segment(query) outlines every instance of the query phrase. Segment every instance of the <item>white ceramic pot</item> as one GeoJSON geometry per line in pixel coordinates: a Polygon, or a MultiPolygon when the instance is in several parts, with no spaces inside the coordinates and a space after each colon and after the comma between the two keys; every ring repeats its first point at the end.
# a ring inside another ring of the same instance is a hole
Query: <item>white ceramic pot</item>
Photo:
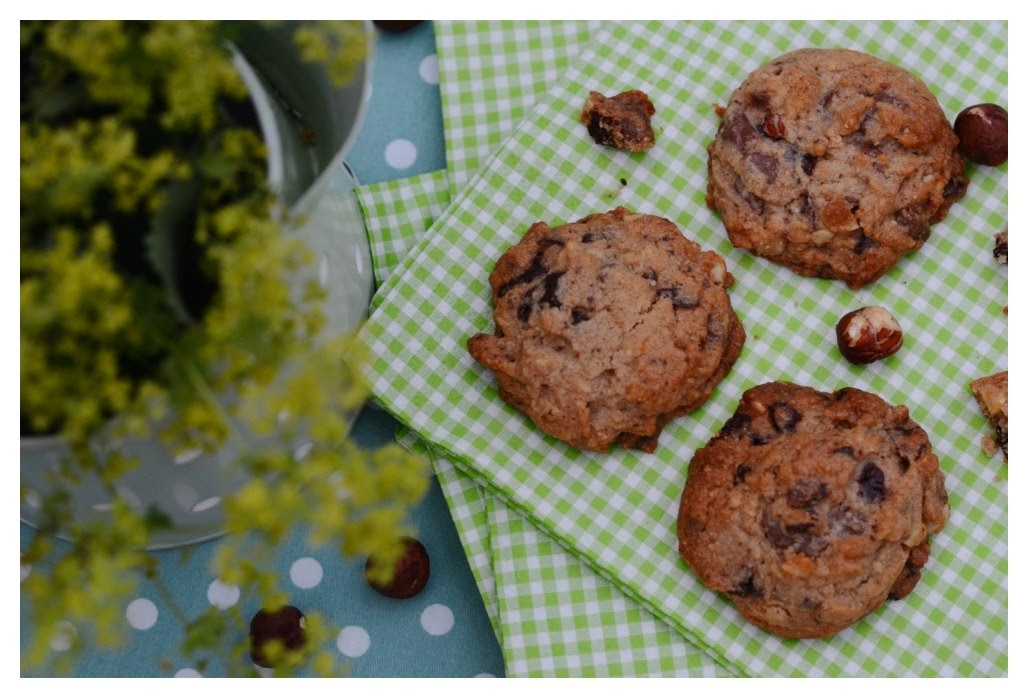
{"type": "MultiPolygon", "coordinates": [[[[278,195],[305,223],[289,232],[303,239],[317,257],[317,275],[328,294],[324,308],[329,335],[351,331],[365,317],[373,286],[370,252],[363,220],[353,190],[357,183],[344,158],[360,129],[370,91],[373,32],[369,23],[362,23],[370,51],[353,82],[340,88],[332,83],[323,66],[302,62],[291,39],[296,22],[263,23],[245,22],[233,52],[236,65],[250,91],[268,149],[268,178],[278,195]],[[315,139],[301,137],[301,132],[315,133],[315,139]]],[[[237,489],[246,479],[230,443],[214,454],[195,451],[173,453],[162,443],[141,439],[127,439],[115,445],[122,453],[139,459],[140,465],[120,479],[114,487],[126,502],[144,511],[153,505],[172,519],[172,528],[156,532],[151,541],[151,550],[207,540],[224,533],[223,497],[237,489]]],[[[58,436],[21,438],[21,520],[33,526],[41,522],[43,500],[58,475],[60,464],[72,456],[65,442],[58,436]]],[[[88,475],[75,487],[70,504],[76,521],[105,518],[111,506],[109,491],[95,475],[88,475]]]]}

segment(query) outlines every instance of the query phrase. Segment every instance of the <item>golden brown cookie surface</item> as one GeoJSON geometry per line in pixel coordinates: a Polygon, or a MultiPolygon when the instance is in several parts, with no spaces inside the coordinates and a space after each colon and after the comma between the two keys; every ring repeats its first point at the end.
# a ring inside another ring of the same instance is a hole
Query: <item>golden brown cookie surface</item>
{"type": "Polygon", "coordinates": [[[726,290],[734,282],[721,257],[686,239],[671,220],[617,209],[553,228],[542,222],[532,225],[521,241],[502,255],[489,278],[493,291],[495,334],[478,334],[467,341],[471,355],[495,374],[502,398],[527,415],[542,430],[582,450],[605,451],[614,443],[651,452],[666,421],[701,406],[738,357],[745,337],[726,290]]]}
{"type": "Polygon", "coordinates": [[[943,219],[951,204],[966,193],[965,164],[957,149],[958,140],[936,99],[922,81],[903,69],[860,52],[840,49],[803,49],[786,54],[753,72],[731,96],[716,137],[709,147],[707,204],[720,213],[732,244],[783,265],[802,275],[841,279],[856,289],[878,279],[906,254],[920,248],[929,237],[931,225],[943,219]]]}
{"type": "Polygon", "coordinates": [[[888,598],[901,598],[913,589],[928,558],[928,534],[940,531],[950,513],[943,475],[924,430],[911,420],[906,407],[894,407],[872,394],[849,387],[831,394],[777,381],[745,391],[737,410],[715,437],[692,457],[680,505],[677,529],[681,556],[707,587],[726,594],[748,621],[784,637],[824,637],[836,633],[879,607],[888,598]]]}

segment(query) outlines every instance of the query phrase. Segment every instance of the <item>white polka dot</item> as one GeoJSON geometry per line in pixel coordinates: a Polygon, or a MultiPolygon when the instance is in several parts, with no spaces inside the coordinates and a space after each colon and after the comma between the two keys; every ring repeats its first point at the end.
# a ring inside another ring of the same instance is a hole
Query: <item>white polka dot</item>
{"type": "Polygon", "coordinates": [[[28,563],[21,563],[21,581],[23,582],[27,579],[30,574],[32,569],[32,565],[28,563]]]}
{"type": "Polygon", "coordinates": [[[487,672],[483,672],[478,674],[473,678],[496,678],[494,674],[487,672]]]}
{"type": "Polygon", "coordinates": [[[219,580],[214,580],[209,586],[207,592],[207,598],[211,604],[220,609],[225,609],[231,607],[239,600],[240,594],[240,590],[237,586],[224,584],[219,580]]]}
{"type": "Polygon", "coordinates": [[[202,674],[192,668],[184,668],[177,671],[174,675],[175,678],[202,678],[202,674]]]}
{"type": "Polygon", "coordinates": [[[296,560],[292,565],[290,569],[290,577],[293,583],[298,587],[304,589],[309,589],[315,587],[321,582],[323,574],[323,569],[319,562],[313,558],[305,557],[296,560]]]}
{"type": "Polygon", "coordinates": [[[370,646],[370,638],[366,630],[358,626],[347,626],[340,631],[337,637],[336,644],[338,649],[343,655],[354,658],[359,657],[366,653],[370,646]]]}
{"type": "Polygon", "coordinates": [[[420,620],[422,627],[428,634],[436,636],[443,635],[449,632],[452,628],[454,624],[454,617],[452,612],[447,606],[440,604],[433,604],[424,609],[421,615],[420,620]]]}
{"type": "Polygon", "coordinates": [[[436,54],[427,55],[420,63],[418,70],[420,76],[425,82],[433,85],[439,83],[438,64],[438,59],[436,54]]]}
{"type": "Polygon", "coordinates": [[[59,621],[55,626],[55,633],[50,639],[50,646],[53,651],[63,652],[69,650],[72,646],[77,634],[77,630],[73,624],[68,621],[59,621]]]}
{"type": "Polygon", "coordinates": [[[128,605],[125,612],[125,616],[130,626],[138,630],[146,630],[152,627],[156,623],[159,613],[155,604],[148,599],[142,598],[137,598],[128,605]]]}
{"type": "Polygon", "coordinates": [[[417,155],[417,150],[414,144],[407,140],[403,139],[395,139],[386,146],[384,154],[386,162],[395,169],[400,170],[406,169],[410,167],[415,163],[417,155]]]}

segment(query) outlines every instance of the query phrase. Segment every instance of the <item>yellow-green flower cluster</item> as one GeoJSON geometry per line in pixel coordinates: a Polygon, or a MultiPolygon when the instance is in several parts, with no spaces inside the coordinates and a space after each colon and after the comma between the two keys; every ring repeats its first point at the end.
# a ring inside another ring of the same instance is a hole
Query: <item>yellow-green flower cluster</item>
{"type": "MultiPolygon", "coordinates": [[[[246,119],[245,91],[225,47],[231,28],[217,22],[22,22],[21,225],[21,409],[23,434],[62,433],[81,466],[97,469],[109,485],[131,464],[116,451],[97,459],[90,444],[114,421],[113,435],[159,433],[174,449],[231,447],[255,477],[225,501],[229,532],[215,561],[215,575],[257,596],[266,608],[286,603],[273,566],[274,548],[299,529],[318,545],[332,545],[342,554],[396,558],[406,510],[425,492],[425,462],[393,446],[369,454],[350,443],[347,435],[354,412],[366,398],[363,351],[352,339],[323,337],[322,288],[313,280],[311,252],[286,233],[285,216],[265,182],[265,151],[254,119],[246,119]]],[[[154,559],[144,552],[150,531],[168,522],[160,512],[136,512],[110,487],[115,509],[106,524],[80,525],[53,515],[44,532],[63,527],[75,536],[73,544],[54,546],[47,536],[36,537],[22,558],[35,569],[22,586],[36,632],[23,661],[34,667],[46,661],[50,644],[69,622],[78,629],[76,644],[115,642],[124,625],[122,604],[142,576],[153,579],[154,559]]],[[[296,35],[307,59],[325,63],[333,76],[346,80],[367,50],[365,36],[354,23],[335,22],[296,35]]],[[[212,610],[190,620],[175,608],[185,627],[185,650],[196,653],[216,652],[227,637],[235,642],[230,657],[245,657],[245,618],[212,610]]],[[[304,662],[323,674],[336,670],[331,652],[324,652],[325,622],[308,615],[308,647],[283,655],[279,672],[290,672],[304,662]]]]}

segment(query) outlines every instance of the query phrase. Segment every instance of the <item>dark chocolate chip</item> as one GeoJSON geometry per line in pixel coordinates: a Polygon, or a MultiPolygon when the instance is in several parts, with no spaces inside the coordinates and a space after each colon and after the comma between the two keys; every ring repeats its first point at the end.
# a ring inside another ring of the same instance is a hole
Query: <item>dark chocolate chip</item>
{"type": "Polygon", "coordinates": [[[765,109],[770,106],[770,93],[763,91],[755,91],[749,95],[749,100],[751,105],[758,108],[765,109]]]}
{"type": "Polygon", "coordinates": [[[837,448],[832,453],[845,455],[851,458],[855,458],[855,451],[852,447],[846,446],[837,448]]]}
{"type": "Polygon", "coordinates": [[[1001,240],[996,243],[993,250],[994,259],[1000,264],[1008,264],[1008,242],[1005,240],[1001,240]]]}
{"type": "Polygon", "coordinates": [[[272,640],[279,641],[285,650],[296,650],[303,646],[306,641],[304,614],[294,606],[286,605],[274,611],[260,610],[252,618],[249,627],[250,655],[252,661],[259,666],[271,669],[275,664],[265,655],[265,645],[272,640]]]}
{"type": "Polygon", "coordinates": [[[728,591],[727,593],[740,598],[759,598],[763,596],[763,591],[756,583],[755,576],[752,572],[745,576],[735,588],[728,591]]]}
{"type": "Polygon", "coordinates": [[[748,474],[752,471],[752,467],[747,464],[740,464],[736,469],[733,478],[733,485],[737,485],[744,482],[748,474]]]}
{"type": "Polygon", "coordinates": [[[930,227],[925,212],[924,207],[920,205],[906,207],[893,213],[893,217],[897,224],[906,229],[905,234],[909,237],[918,242],[923,242],[927,240],[930,235],[930,227]]]}
{"type": "Polygon", "coordinates": [[[737,412],[730,417],[725,423],[719,432],[719,436],[729,436],[738,434],[747,430],[752,421],[752,417],[746,414],[737,412]]]}
{"type": "Polygon", "coordinates": [[[833,90],[827,94],[823,96],[819,102],[820,109],[826,112],[831,112],[831,105],[836,95],[836,94],[833,90]]]}
{"type": "Polygon", "coordinates": [[[691,296],[684,295],[683,289],[678,286],[657,289],[657,296],[660,298],[670,298],[672,301],[672,307],[676,309],[689,309],[698,307],[699,303],[699,299],[691,296]]]}
{"type": "Polygon", "coordinates": [[[641,273],[642,277],[648,280],[655,281],[657,280],[657,275],[655,271],[649,269],[641,273]]]}
{"type": "Polygon", "coordinates": [[[577,307],[572,309],[572,325],[576,325],[588,320],[591,318],[591,314],[584,308],[577,307]]]}
{"type": "Polygon", "coordinates": [[[878,242],[866,235],[862,229],[858,229],[857,234],[857,238],[853,250],[857,254],[863,254],[869,250],[881,246],[878,242]]]}
{"type": "Polygon", "coordinates": [[[872,461],[867,461],[862,464],[858,478],[859,492],[862,498],[869,503],[875,504],[880,502],[886,497],[885,475],[879,467],[872,461]]]}
{"type": "Polygon", "coordinates": [[[554,245],[563,245],[563,242],[553,239],[548,239],[541,242],[528,268],[512,279],[501,285],[497,292],[497,297],[503,297],[511,290],[516,287],[530,282],[535,279],[547,273],[549,270],[544,263],[544,256],[547,249],[554,245]]]}
{"type": "Polygon", "coordinates": [[[761,526],[764,532],[765,536],[776,548],[783,549],[790,547],[794,541],[793,537],[784,531],[779,521],[771,516],[769,512],[765,510],[761,519],[761,526]]]}
{"type": "Polygon", "coordinates": [[[969,181],[962,175],[957,175],[948,181],[943,190],[943,197],[948,200],[956,200],[964,196],[968,187],[969,181]]]}
{"type": "Polygon", "coordinates": [[[760,445],[766,445],[772,441],[772,437],[768,435],[759,434],[759,433],[754,432],[749,435],[751,445],[759,446],[760,445]]]}
{"type": "Polygon", "coordinates": [[[597,234],[593,231],[589,231],[582,236],[581,242],[586,243],[592,243],[598,238],[597,234]]]}
{"type": "Polygon", "coordinates": [[[770,420],[776,431],[794,433],[797,425],[801,419],[801,414],[793,407],[785,402],[777,401],[770,406],[770,420]]]}
{"type": "Polygon", "coordinates": [[[526,295],[523,299],[517,310],[517,316],[518,320],[524,323],[530,319],[534,304],[530,295],[526,295]]]}
{"type": "Polygon", "coordinates": [[[801,162],[801,168],[807,176],[812,176],[814,170],[817,163],[817,157],[811,154],[807,153],[803,155],[801,162]]]}
{"type": "Polygon", "coordinates": [[[760,137],[753,125],[742,111],[735,111],[732,116],[724,125],[726,132],[726,139],[744,151],[748,143],[760,137]]]}
{"type": "Polygon", "coordinates": [[[544,283],[544,293],[541,302],[552,307],[558,308],[562,307],[558,295],[558,291],[560,279],[566,273],[563,271],[549,273],[545,278],[544,283]]]}
{"type": "Polygon", "coordinates": [[[809,507],[815,504],[828,495],[828,487],[824,482],[811,478],[804,478],[797,481],[789,490],[787,496],[787,502],[790,507],[801,509],[809,507]]]}
{"type": "Polygon", "coordinates": [[[775,182],[777,178],[778,168],[778,158],[761,153],[753,152],[747,156],[749,161],[765,176],[769,183],[775,182]]]}
{"type": "Polygon", "coordinates": [[[587,125],[587,130],[590,135],[597,144],[614,146],[614,138],[612,133],[606,126],[603,119],[598,112],[591,112],[589,115],[589,122],[587,125]]]}

